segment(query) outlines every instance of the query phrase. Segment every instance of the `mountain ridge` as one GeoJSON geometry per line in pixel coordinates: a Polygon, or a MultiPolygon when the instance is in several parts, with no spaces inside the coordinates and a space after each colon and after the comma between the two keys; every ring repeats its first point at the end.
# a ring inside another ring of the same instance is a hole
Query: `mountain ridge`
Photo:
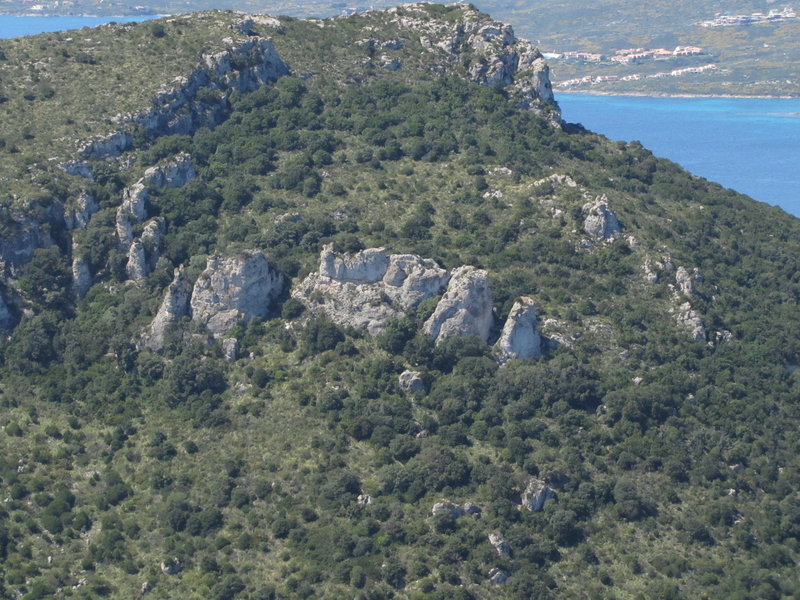
{"type": "Polygon", "coordinates": [[[572,598],[793,597],[800,533],[796,366],[800,352],[798,219],[690,174],[635,143],[614,142],[562,121],[555,105],[535,99],[547,73],[535,52],[468,6],[416,5],[323,21],[282,17],[241,29],[242,15],[220,12],[94,30],[2,42],[2,111],[13,118],[33,103],[40,114],[58,115],[52,126],[3,119],[2,241],[6,259],[0,321],[12,325],[0,341],[0,510],[2,594],[25,597],[305,598],[572,598]],[[146,111],[161,82],[192,73],[200,60],[226,51],[229,64],[181,121],[169,119],[127,131],[132,137],[104,156],[77,154],[87,142],[120,130],[110,117],[146,111]],[[109,90],[95,123],[83,123],[83,96],[60,68],[87,78],[83,88],[109,90]],[[263,66],[266,33],[289,74],[235,88],[263,66]],[[529,68],[520,75],[507,67],[527,55],[529,68]],[[257,51],[237,58],[238,37],[257,51]],[[135,88],[145,108],[123,96],[135,88]],[[126,53],[113,51],[116,37],[125,40],[126,53]]]}

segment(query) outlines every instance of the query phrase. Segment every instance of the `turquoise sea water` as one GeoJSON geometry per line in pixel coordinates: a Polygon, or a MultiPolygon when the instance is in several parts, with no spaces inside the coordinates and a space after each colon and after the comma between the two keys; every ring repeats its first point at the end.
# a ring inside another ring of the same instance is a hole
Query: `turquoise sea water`
{"type": "Polygon", "coordinates": [[[34,34],[92,27],[113,21],[122,23],[134,21],[139,22],[154,18],[154,16],[91,17],[89,17],[13,16],[0,15],[0,39],[17,37],[34,34]]]}
{"type": "Polygon", "coordinates": [[[583,125],[614,140],[639,141],[656,155],[673,160],[691,172],[748,195],[757,200],[779,206],[791,214],[800,217],[800,99],[686,98],[607,96],[562,93],[557,96],[565,121],[583,125]]]}

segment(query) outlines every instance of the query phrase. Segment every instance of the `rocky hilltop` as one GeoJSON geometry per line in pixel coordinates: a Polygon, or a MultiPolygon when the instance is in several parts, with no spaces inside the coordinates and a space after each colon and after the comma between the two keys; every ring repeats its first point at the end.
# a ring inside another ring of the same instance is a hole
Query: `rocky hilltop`
{"type": "Polygon", "coordinates": [[[321,21],[215,11],[0,42],[0,527],[0,596],[12,598],[137,597],[271,600],[321,597],[368,599],[774,598],[798,596],[800,432],[795,425],[800,357],[800,221],[691,174],[634,143],[613,142],[561,120],[539,50],[472,5],[411,4],[321,21]]]}

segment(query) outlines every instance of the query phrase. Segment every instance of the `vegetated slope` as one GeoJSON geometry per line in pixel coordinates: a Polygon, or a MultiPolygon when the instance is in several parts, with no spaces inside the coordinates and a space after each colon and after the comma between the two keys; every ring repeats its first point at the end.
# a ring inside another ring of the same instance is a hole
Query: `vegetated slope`
{"type": "Polygon", "coordinates": [[[419,21],[445,36],[454,26],[491,25],[483,15],[430,6],[322,22],[289,20],[252,30],[267,35],[293,73],[250,93],[226,90],[226,115],[216,127],[161,138],[139,134],[119,157],[87,158],[95,181],[68,175],[31,150],[37,180],[46,185],[35,203],[21,196],[13,204],[33,223],[84,192],[100,205],[83,230],[53,218],[41,230],[53,241],[6,279],[3,293],[14,329],[3,343],[0,536],[4,595],[133,598],[143,592],[169,598],[459,598],[700,597],[779,598],[796,594],[798,449],[796,367],[798,348],[798,220],[689,174],[636,144],[615,143],[576,127],[556,128],[546,103],[534,111],[518,109],[510,88],[477,85],[465,75],[488,57],[464,41],[433,52],[423,49],[419,21]],[[465,264],[487,269],[494,308],[492,343],[520,295],[534,299],[546,350],[540,360],[515,360],[499,369],[489,347],[478,337],[454,337],[435,346],[421,331],[436,299],[385,325],[379,337],[311,315],[316,305],[281,296],[265,319],[254,318],[225,334],[239,341],[238,360],[226,362],[221,342],[188,317],[168,328],[162,355],[140,345],[179,266],[190,283],[200,279],[209,254],[240,257],[261,249],[296,291],[330,243],[337,254],[377,247],[433,259],[450,271],[465,264]],[[198,177],[175,189],[150,183],[147,216],[164,220],[159,257],[148,276],[132,282],[118,236],[118,208],[147,168],[174,160],[181,151],[190,155],[198,177]],[[95,283],[81,299],[72,294],[70,259],[83,258],[95,283]],[[532,478],[556,491],[539,511],[519,509],[532,478]],[[407,367],[420,373],[427,391],[405,395],[397,378],[407,367]],[[441,500],[479,506],[480,516],[431,509],[441,500]]]}

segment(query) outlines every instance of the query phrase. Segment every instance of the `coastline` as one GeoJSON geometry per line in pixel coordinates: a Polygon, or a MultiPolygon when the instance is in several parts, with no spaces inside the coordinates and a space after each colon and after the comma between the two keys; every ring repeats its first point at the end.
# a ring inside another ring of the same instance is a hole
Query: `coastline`
{"type": "Polygon", "coordinates": [[[726,94],[700,94],[653,92],[637,92],[633,91],[625,92],[621,92],[577,90],[570,91],[564,90],[555,90],[553,94],[557,97],[560,94],[593,95],[600,96],[622,96],[676,98],[719,98],[742,99],[800,99],[800,94],[792,96],[782,95],[762,95],[726,94]]]}
{"type": "Polygon", "coordinates": [[[58,14],[24,13],[0,13],[0,17],[39,18],[100,18],[109,19],[138,17],[145,18],[159,18],[172,16],[172,13],[164,14],[144,14],[140,13],[120,15],[103,15],[79,13],[75,14],[66,14],[68,15],[58,14]]]}

